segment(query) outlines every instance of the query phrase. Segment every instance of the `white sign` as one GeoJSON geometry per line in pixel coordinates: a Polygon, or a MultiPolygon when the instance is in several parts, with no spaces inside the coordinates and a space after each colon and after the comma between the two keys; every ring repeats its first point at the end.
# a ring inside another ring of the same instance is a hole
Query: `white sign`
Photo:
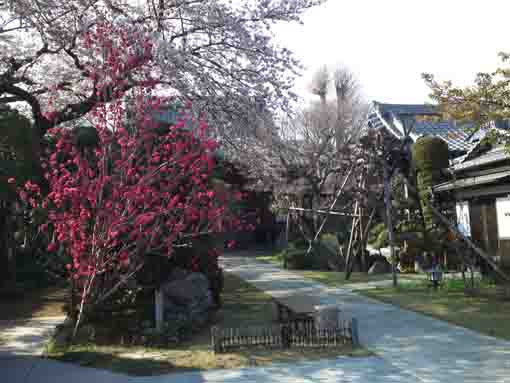
{"type": "Polygon", "coordinates": [[[499,239],[510,239],[510,198],[503,198],[501,199],[496,199],[496,209],[497,215],[498,233],[499,239]]]}
{"type": "Polygon", "coordinates": [[[457,226],[459,230],[463,235],[467,237],[471,237],[470,217],[469,206],[469,202],[464,201],[462,202],[457,202],[456,206],[457,226]]]}

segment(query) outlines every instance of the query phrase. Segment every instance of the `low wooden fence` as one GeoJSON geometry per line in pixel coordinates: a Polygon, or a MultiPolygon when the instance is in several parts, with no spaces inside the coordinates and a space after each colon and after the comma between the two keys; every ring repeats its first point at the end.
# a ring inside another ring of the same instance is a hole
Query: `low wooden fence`
{"type": "Polygon", "coordinates": [[[341,345],[349,344],[355,346],[359,345],[357,321],[354,319],[340,321],[337,328],[316,329],[313,320],[263,326],[250,326],[235,328],[227,328],[213,327],[211,331],[212,344],[213,350],[217,353],[222,353],[242,348],[252,347],[279,348],[287,349],[292,347],[309,348],[318,348],[337,347],[341,345]]]}

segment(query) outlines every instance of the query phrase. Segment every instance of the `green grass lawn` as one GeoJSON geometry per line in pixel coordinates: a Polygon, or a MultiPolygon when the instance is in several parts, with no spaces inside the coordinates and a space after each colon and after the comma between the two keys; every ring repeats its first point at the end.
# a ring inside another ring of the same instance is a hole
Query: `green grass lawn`
{"type": "MultiPolygon", "coordinates": [[[[313,271],[291,270],[294,273],[316,281],[332,287],[336,287],[348,284],[366,282],[386,280],[391,280],[391,274],[379,275],[368,275],[367,273],[355,272],[351,274],[350,280],[346,281],[344,272],[320,271],[313,271]]],[[[257,256],[255,259],[259,261],[266,262],[282,267],[282,253],[278,252],[270,255],[257,256]]]]}
{"type": "Polygon", "coordinates": [[[272,263],[273,264],[280,266],[282,266],[282,262],[281,258],[279,254],[275,254],[277,255],[273,255],[257,256],[255,259],[259,261],[272,263]]]}
{"type": "Polygon", "coordinates": [[[108,369],[117,372],[139,376],[156,375],[193,370],[204,370],[216,368],[234,368],[252,365],[264,365],[276,362],[286,362],[304,359],[330,358],[341,355],[364,356],[369,354],[366,350],[347,347],[332,350],[302,350],[298,349],[284,350],[248,350],[217,355],[212,352],[210,345],[210,328],[214,325],[229,327],[237,327],[252,324],[261,324],[274,322],[276,318],[276,312],[270,296],[266,294],[231,274],[226,274],[222,308],[215,313],[211,326],[194,335],[190,341],[179,346],[170,346],[166,348],[154,348],[127,346],[113,342],[109,344],[98,340],[92,343],[77,344],[65,347],[50,346],[46,352],[49,357],[57,360],[77,363],[81,365],[108,369]]]}
{"type": "Polygon", "coordinates": [[[353,272],[351,275],[349,280],[345,279],[345,272],[319,271],[292,271],[295,273],[301,275],[306,278],[311,279],[331,287],[338,287],[343,286],[349,284],[373,282],[386,280],[391,281],[391,274],[375,275],[370,275],[366,273],[358,272],[353,272]]]}
{"type": "Polygon", "coordinates": [[[476,296],[469,296],[465,294],[462,280],[445,281],[443,287],[436,291],[423,283],[412,283],[404,284],[397,288],[380,288],[357,291],[364,295],[385,302],[394,304],[405,308],[432,316],[482,333],[499,337],[510,340],[510,301],[504,301],[496,296],[496,286],[488,284],[480,284],[480,294],[476,296]]]}

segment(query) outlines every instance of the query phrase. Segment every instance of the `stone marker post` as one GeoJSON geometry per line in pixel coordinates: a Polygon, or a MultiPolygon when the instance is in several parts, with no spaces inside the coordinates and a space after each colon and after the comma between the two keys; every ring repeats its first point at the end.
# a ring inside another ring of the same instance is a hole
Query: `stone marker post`
{"type": "Polygon", "coordinates": [[[161,288],[157,288],[155,291],[155,319],[156,329],[159,333],[163,331],[164,323],[164,296],[163,292],[161,288]]]}

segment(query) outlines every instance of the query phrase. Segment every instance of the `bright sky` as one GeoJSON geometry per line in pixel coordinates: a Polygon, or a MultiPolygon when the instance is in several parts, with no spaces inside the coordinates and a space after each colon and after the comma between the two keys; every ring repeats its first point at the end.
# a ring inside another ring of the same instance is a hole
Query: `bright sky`
{"type": "Polygon", "coordinates": [[[329,0],[326,4],[305,14],[304,26],[284,26],[278,29],[277,38],[297,54],[307,68],[306,78],[299,81],[296,88],[300,95],[306,96],[306,87],[314,69],[325,64],[334,66],[338,63],[348,67],[357,74],[362,85],[365,97],[369,100],[398,103],[422,103],[428,100],[428,90],[420,76],[423,71],[435,74],[438,79],[449,80],[465,85],[470,83],[477,72],[494,70],[498,64],[498,52],[510,49],[510,1],[506,0],[329,0]]]}

